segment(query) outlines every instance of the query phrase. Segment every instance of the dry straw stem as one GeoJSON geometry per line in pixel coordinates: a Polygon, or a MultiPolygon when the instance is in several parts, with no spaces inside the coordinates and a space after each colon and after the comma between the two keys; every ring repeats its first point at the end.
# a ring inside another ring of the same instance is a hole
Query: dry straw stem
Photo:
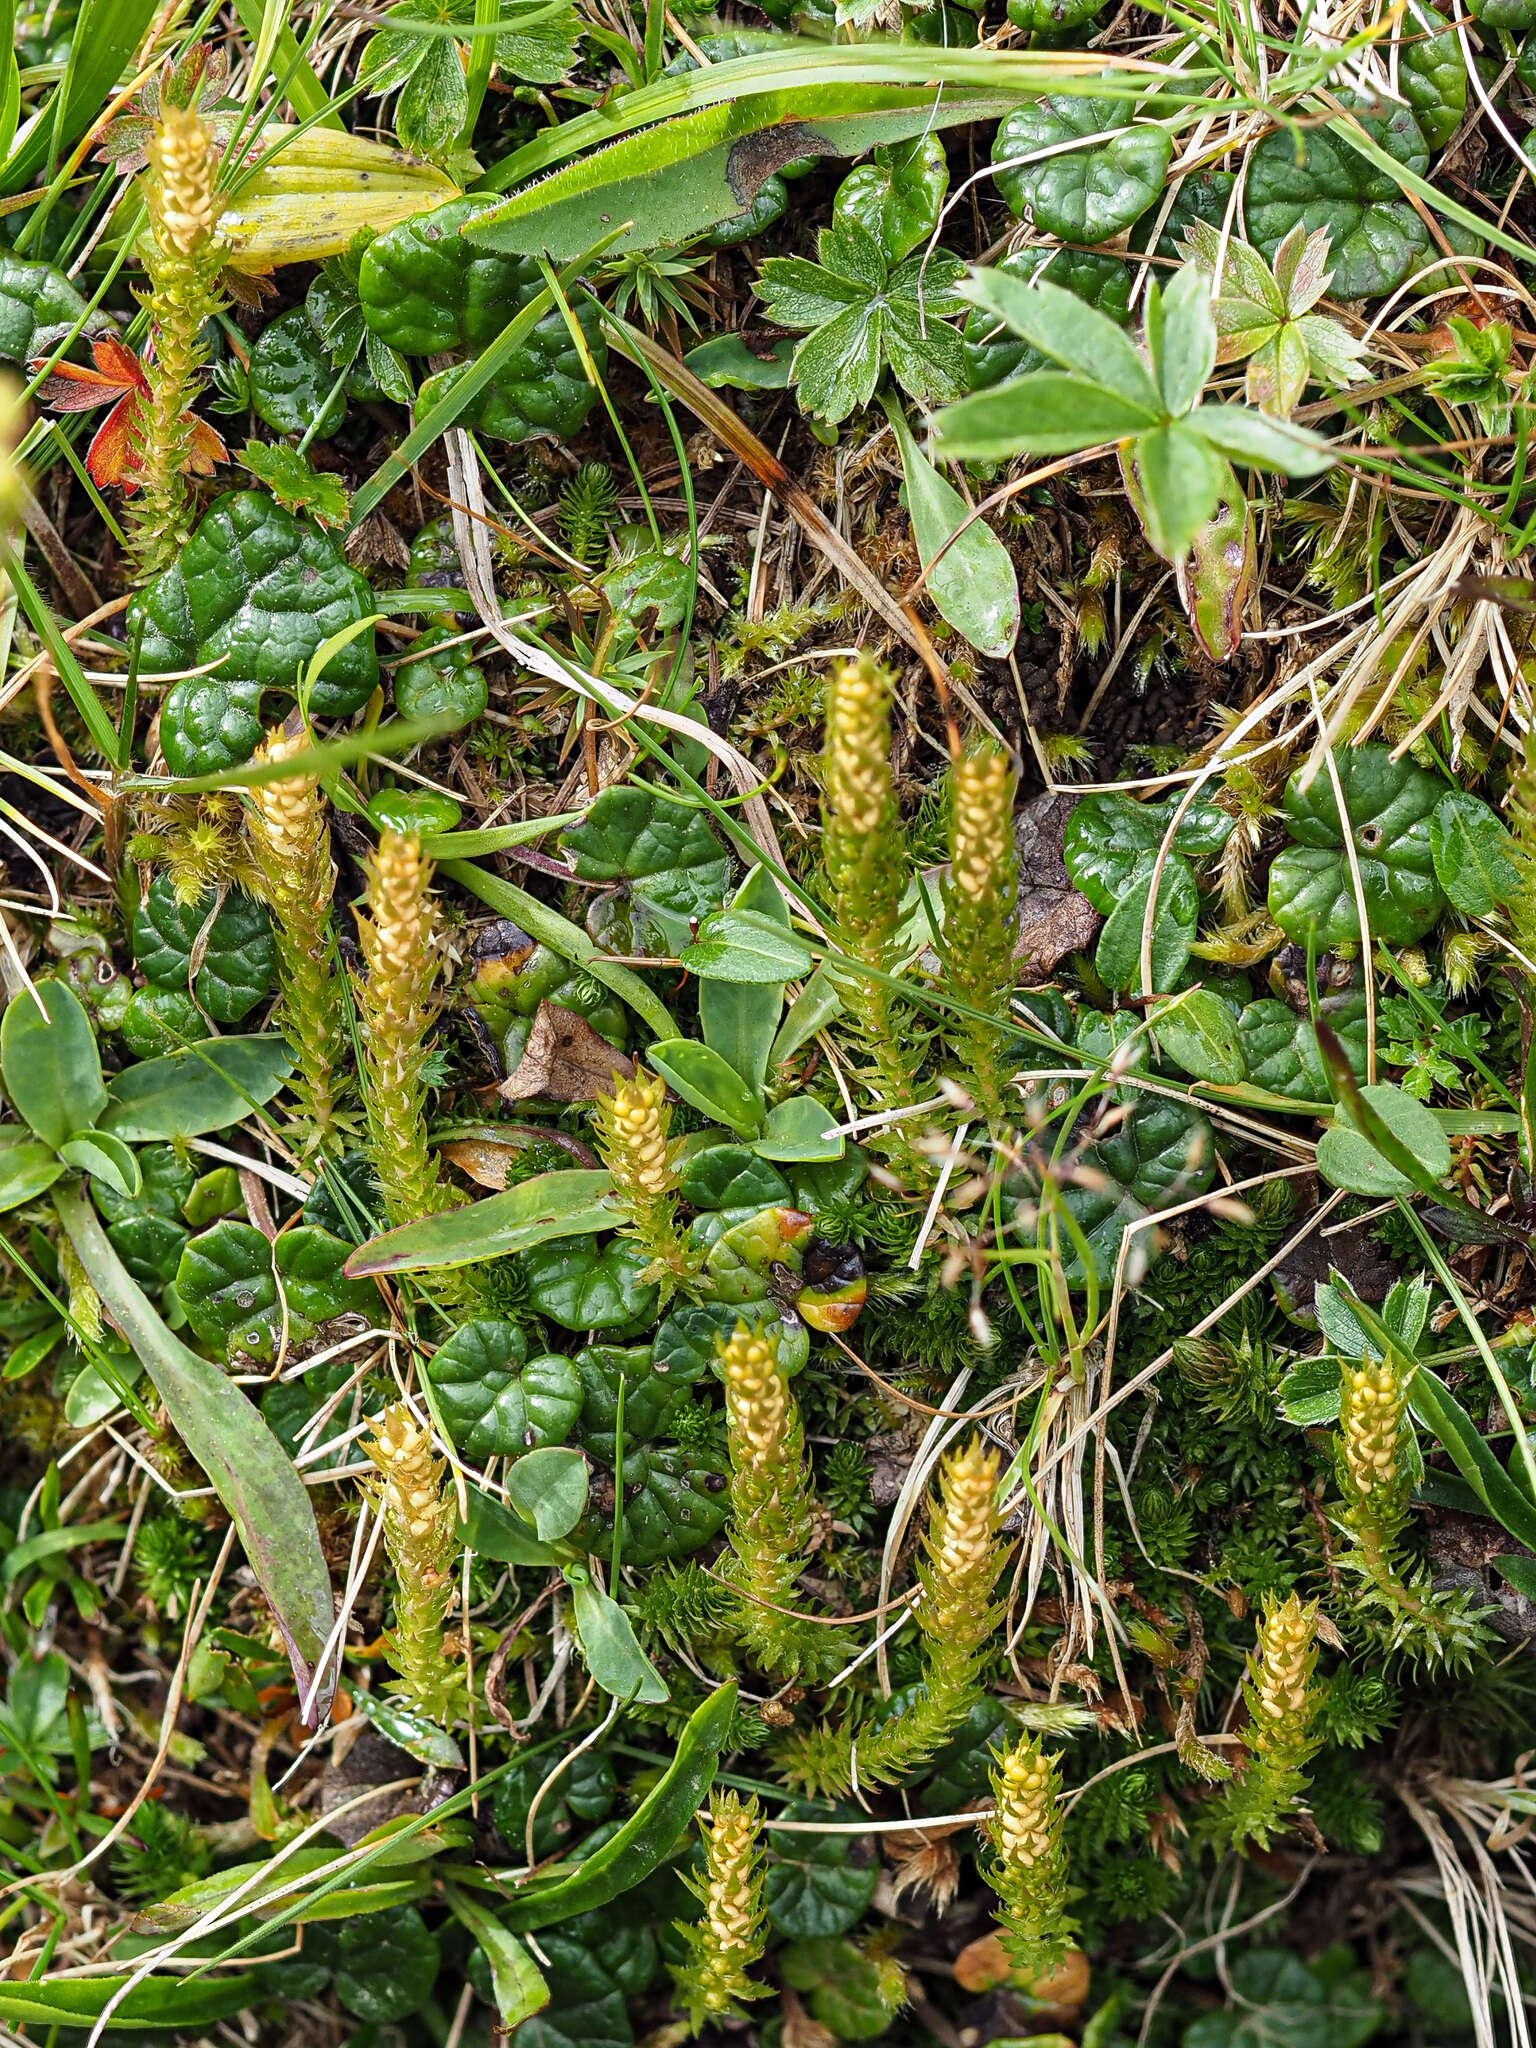
{"type": "Polygon", "coordinates": [[[767,1988],[747,1974],[765,1950],[767,1934],[763,1902],[765,1867],[759,1840],[761,1824],[756,1796],[744,1803],[733,1789],[713,1793],[708,1821],[699,1818],[707,1866],[704,1878],[684,1878],[705,1907],[697,1924],[677,1923],[690,1951],[690,1961],[676,1972],[678,1991],[696,2033],[706,2020],[736,2013],[740,2003],[769,1995],[767,1988]]]}
{"type": "MultiPolygon", "coordinates": [[[[323,797],[316,779],[298,776],[255,786],[249,793],[248,834],[262,895],[272,910],[280,992],[280,1022],[299,1059],[301,1093],[321,1143],[332,1129],[338,1101],[350,1083],[345,1066],[347,1031],[337,974],[331,912],[336,876],[323,797]]],[[[306,739],[274,731],[257,759],[279,761],[305,750],[306,739]]]]}
{"type": "Polygon", "coordinates": [[[442,951],[436,904],[430,890],[431,864],[422,857],[419,838],[386,828],[366,870],[367,913],[357,917],[358,939],[368,970],[357,991],[362,1028],[370,1154],[391,1223],[400,1224],[447,1206],[450,1196],[439,1184],[437,1156],[428,1143],[426,1115],[427,1087],[423,1075],[429,1031],[437,1008],[434,992],[442,951]]]}
{"type": "Polygon", "coordinates": [[[430,1430],[418,1423],[405,1403],[393,1405],[374,1421],[374,1434],[364,1447],[383,1478],[372,1489],[389,1559],[395,1574],[395,1626],[386,1638],[386,1652],[411,1703],[437,1722],[445,1720],[462,1675],[461,1668],[447,1659],[443,1638],[445,1617],[454,1594],[459,1547],[456,1531],[456,1506],[444,1461],[434,1453],[430,1430]]]}

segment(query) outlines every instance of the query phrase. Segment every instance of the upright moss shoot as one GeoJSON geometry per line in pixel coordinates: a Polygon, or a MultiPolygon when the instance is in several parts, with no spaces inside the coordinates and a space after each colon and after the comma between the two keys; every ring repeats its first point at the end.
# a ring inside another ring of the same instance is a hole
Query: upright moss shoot
{"type": "Polygon", "coordinates": [[[1006,752],[988,739],[971,746],[952,769],[949,872],[943,888],[944,914],[943,954],[950,993],[973,1013],[957,1016],[951,1034],[967,1056],[968,1072],[962,1076],[985,1114],[994,1121],[1003,1113],[1003,1048],[1008,1033],[1007,1000],[1016,979],[1013,956],[1017,941],[1018,865],[1013,819],[1017,774],[1006,752]]]}

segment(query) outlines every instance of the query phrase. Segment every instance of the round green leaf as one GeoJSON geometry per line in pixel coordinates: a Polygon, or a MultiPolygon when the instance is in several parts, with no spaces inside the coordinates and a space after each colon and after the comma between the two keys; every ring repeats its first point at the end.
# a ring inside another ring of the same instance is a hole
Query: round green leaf
{"type": "Polygon", "coordinates": [[[49,264],[26,261],[7,248],[0,252],[0,357],[21,367],[33,358],[38,330],[58,326],[72,327],[86,315],[86,302],[64,274],[49,264]]]}
{"type": "Polygon", "coordinates": [[[176,1272],[176,1291],[194,1331],[203,1342],[226,1353],[239,1349],[255,1357],[273,1357],[283,1318],[270,1246],[261,1230],[228,1218],[187,1242],[176,1272]]]}
{"type": "MultiPolygon", "coordinates": [[[[1121,901],[1140,857],[1161,847],[1171,816],[1170,803],[1142,804],[1115,791],[1085,795],[1074,807],[1064,835],[1064,859],[1073,884],[1097,910],[1109,915],[1121,901]]],[[[1216,805],[1195,800],[1179,823],[1171,850],[1192,860],[1219,852],[1233,828],[1233,817],[1216,805]]]]}
{"type": "MultiPolygon", "coordinates": [[[[266,908],[234,888],[227,895],[209,931],[195,987],[196,999],[217,1023],[238,1023],[270,991],[275,971],[275,946],[266,908]]],[[[148,980],[165,989],[187,989],[193,949],[217,899],[211,889],[189,904],[179,903],[169,874],[157,873],[135,914],[133,930],[134,956],[148,980]]]]}
{"type": "Polygon", "coordinates": [[[1172,137],[1162,128],[1131,122],[1132,109],[1127,101],[1058,94],[1021,107],[1001,122],[992,150],[998,188],[1015,214],[1031,213],[1036,226],[1065,241],[1093,244],[1104,243],[1131,226],[1159,197],[1172,152],[1172,137]],[[1018,159],[1080,141],[1087,146],[1024,164],[1018,159]]]}
{"type": "MultiPolygon", "coordinates": [[[[472,723],[487,709],[488,686],[484,671],[473,661],[468,646],[453,628],[428,627],[417,640],[408,659],[395,672],[394,686],[396,707],[402,717],[413,720],[452,719],[456,728],[472,723]]],[[[435,797],[437,793],[424,791],[412,794],[435,797]]]]}
{"type": "Polygon", "coordinates": [[[659,1287],[641,1280],[650,1261],[627,1242],[615,1239],[601,1248],[589,1238],[564,1237],[550,1240],[523,1253],[522,1264],[529,1288],[529,1303],[534,1311],[567,1328],[577,1330],[622,1329],[641,1326],[653,1317],[659,1297],[659,1287]]]}
{"type": "Polygon", "coordinates": [[[252,348],[249,373],[251,403],[258,416],[279,435],[303,436],[312,429],[318,438],[328,437],[346,416],[346,390],[336,389],[337,375],[303,305],[269,323],[252,348]]]}
{"type": "Polygon", "coordinates": [[[439,1946],[415,1906],[402,1906],[338,1922],[334,1935],[333,1986],[343,2009],[368,2023],[383,2024],[408,2017],[422,2008],[435,1983],[441,1960],[439,1946]]]}
{"type": "MultiPolygon", "coordinates": [[[[879,1883],[880,1865],[877,1857],[857,1866],[850,1860],[855,1838],[846,1834],[792,1834],[775,1832],[771,1837],[774,1854],[766,1877],[765,1896],[770,1923],[780,1933],[792,1939],[838,1936],[852,1928],[868,1906],[879,1883]]],[[[790,1801],[777,1817],[787,1820],[838,1820],[858,1818],[854,1810],[830,1808],[803,1801],[790,1801]]]]}
{"type": "Polygon", "coordinates": [[[370,243],[363,256],[357,284],[361,308],[369,330],[403,355],[426,356],[460,350],[478,354],[494,341],[508,323],[543,287],[536,259],[492,253],[464,239],[459,231],[465,221],[483,209],[484,202],[461,198],[400,223],[370,243]]]}
{"type": "Polygon", "coordinates": [[[718,1144],[693,1154],[684,1168],[679,1187],[680,1199],[695,1209],[713,1211],[792,1204],[789,1185],[773,1165],[743,1145],[718,1144]]]}
{"type": "Polygon", "coordinates": [[[459,1451],[479,1461],[492,1456],[515,1458],[538,1446],[564,1444],[581,1410],[581,1383],[571,1360],[550,1354],[529,1360],[523,1331],[511,1322],[480,1319],[462,1325],[434,1355],[427,1368],[445,1425],[459,1451]]]}
{"type": "Polygon", "coordinates": [[[1458,35],[1446,18],[1423,0],[1410,0],[1403,21],[1398,56],[1398,82],[1431,151],[1441,149],[1450,139],[1467,111],[1468,81],[1458,35]]]}
{"type": "MultiPolygon", "coordinates": [[[[1265,998],[1245,1006],[1236,1024],[1248,1066],[1249,1078],[1255,1086],[1301,1101],[1326,1104],[1331,1098],[1331,1088],[1312,1022],[1275,998],[1265,998]]],[[[1345,1048],[1354,1072],[1362,1079],[1367,1069],[1366,1011],[1364,993],[1359,991],[1324,1000],[1323,1012],[1345,1048]]]]}
{"type": "Polygon", "coordinates": [[[738,1322],[745,1322],[752,1331],[768,1330],[777,1338],[779,1366],[788,1378],[796,1375],[809,1359],[809,1333],[796,1317],[783,1322],[775,1304],[766,1300],[737,1305],[719,1302],[687,1303],[673,1309],[657,1330],[652,1351],[654,1370],[686,1375],[690,1385],[708,1369],[720,1377],[719,1347],[730,1340],[738,1322]]]}
{"type": "MultiPolygon", "coordinates": [[[[1130,1224],[1177,1202],[1194,1198],[1209,1187],[1216,1173],[1212,1126],[1199,1110],[1178,1100],[1148,1098],[1135,1105],[1125,1123],[1086,1152],[1084,1164],[1106,1178],[1104,1187],[1067,1186],[1062,1198],[1084,1231],[1101,1287],[1112,1281],[1122,1240],[1130,1224]]],[[[1087,1277],[1074,1247],[1063,1243],[1064,1265],[1069,1283],[1080,1287],[1087,1277]]],[[[1141,1258],[1149,1258],[1153,1250],[1148,1232],[1139,1232],[1141,1258]]]]}
{"type": "Polygon", "coordinates": [[[612,1467],[615,1455],[619,1388],[623,1384],[625,1440],[627,1446],[653,1440],[665,1434],[676,1410],[687,1402],[692,1385],[702,1376],[705,1363],[690,1352],[675,1353],[658,1363],[650,1346],[627,1348],[614,1345],[593,1345],[578,1351],[574,1363],[582,1392],[578,1440],[596,1458],[612,1467]]]}
{"type": "Polygon", "coordinates": [[[941,138],[930,132],[911,141],[876,147],[869,162],[859,165],[845,177],[834,199],[834,217],[855,219],[875,237],[890,262],[896,263],[931,236],[938,224],[949,180],[947,160],[941,138]]]}
{"type": "Polygon", "coordinates": [[[140,1061],[175,1051],[180,1046],[209,1038],[212,1029],[187,989],[166,988],[152,983],[134,992],[121,1031],[124,1042],[140,1061]]]}
{"type": "Polygon", "coordinates": [[[182,1249],[191,1235],[183,1219],[184,1205],[192,1192],[196,1176],[170,1145],[147,1145],[138,1153],[141,1181],[139,1193],[128,1198],[100,1185],[94,1192],[96,1205],[108,1227],[108,1237],[134,1279],[144,1286],[162,1285],[174,1277],[182,1249]]]}
{"type": "MultiPolygon", "coordinates": [[[[1430,240],[1427,228],[1394,179],[1334,136],[1326,125],[1308,129],[1304,140],[1281,129],[1263,138],[1250,155],[1246,196],[1246,215],[1250,237],[1271,262],[1284,236],[1299,223],[1310,232],[1324,226],[1330,230],[1331,295],[1344,301],[1393,291],[1403,281],[1430,240]]],[[[1410,108],[1397,105],[1381,116],[1346,92],[1340,99],[1355,106],[1362,126],[1381,149],[1420,175],[1428,167],[1428,149],[1410,108]]]]}
{"type": "MultiPolygon", "coordinates": [[[[728,1512],[728,1484],[723,1463],[706,1454],[689,1452],[676,1445],[638,1444],[625,1450],[623,1561],[637,1567],[687,1555],[707,1544],[724,1525],[728,1512]]],[[[613,1506],[594,1490],[594,1510],[584,1527],[587,1548],[604,1555],[612,1542],[613,1506]]]]}
{"type": "MultiPolygon", "coordinates": [[[[219,771],[247,759],[262,736],[262,694],[271,689],[291,694],[308,661],[326,639],[372,614],[372,593],[364,576],[350,567],[334,541],[260,491],[230,493],[214,501],[177,563],[148,586],[130,608],[130,634],[144,620],[142,660],[145,675],[222,663],[216,674],[189,678],[171,686],[161,711],[161,745],[172,773],[188,775],[219,771]]],[[[371,628],[335,653],[311,694],[311,710],[323,719],[349,715],[366,703],[379,678],[371,628]]]]}
{"type": "Polygon", "coordinates": [[[1463,791],[1451,791],[1439,799],[1430,819],[1430,841],[1435,874],[1453,905],[1469,917],[1487,917],[1500,904],[1512,900],[1520,889],[1522,878],[1513,841],[1488,804],[1463,791]]]}
{"type": "Polygon", "coordinates": [[[648,784],[613,785],[599,795],[581,824],[561,833],[560,849],[572,858],[576,875],[583,880],[624,884],[657,927],[669,951],[690,943],[691,922],[720,907],[729,874],[727,858],[704,813],[675,802],[648,784]]]}
{"type": "Polygon", "coordinates": [[[587,1465],[580,1452],[554,1445],[517,1456],[507,1470],[506,1481],[509,1500],[524,1520],[531,1523],[541,1543],[556,1543],[570,1533],[585,1512],[589,1495],[587,1465]]]}
{"type": "Polygon", "coordinates": [[[273,1247],[273,1262],[292,1316],[315,1327],[343,1314],[371,1316],[380,1306],[377,1290],[371,1281],[348,1279],[342,1269],[353,1247],[341,1238],[310,1223],[281,1232],[273,1247]]]}
{"type": "Polygon", "coordinates": [[[1241,1082],[1247,1075],[1247,1062],[1233,1009],[1211,990],[1193,990],[1178,1002],[1157,1012],[1156,1031],[1164,1053],[1187,1073],[1198,1079],[1230,1086],[1241,1082]]]}
{"type": "MultiPolygon", "coordinates": [[[[1335,759],[1360,871],[1362,888],[1373,936],[1391,945],[1411,945],[1431,928],[1445,905],[1433,865],[1430,817],[1446,790],[1443,782],[1408,760],[1394,761],[1385,745],[1338,750],[1335,759]]],[[[1321,949],[1361,939],[1359,916],[1331,778],[1321,770],[1303,790],[1301,769],[1292,775],[1285,793],[1285,817],[1294,844],[1284,849],[1271,867],[1268,897],[1271,915],[1291,939],[1304,944],[1310,931],[1321,949]]]]}
{"type": "Polygon", "coordinates": [[[1139,858],[1126,883],[1124,894],[1103,925],[1095,958],[1097,970],[1109,988],[1124,991],[1140,988],[1142,931],[1149,899],[1156,879],[1157,897],[1151,948],[1154,992],[1172,990],[1183,970],[1198,926],[1199,894],[1186,860],[1171,853],[1158,875],[1156,856],[1146,853],[1139,858]]]}

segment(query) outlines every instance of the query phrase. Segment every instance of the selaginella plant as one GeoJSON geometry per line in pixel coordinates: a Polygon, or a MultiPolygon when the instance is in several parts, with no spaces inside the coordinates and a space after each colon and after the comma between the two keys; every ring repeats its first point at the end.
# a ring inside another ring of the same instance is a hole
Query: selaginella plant
{"type": "Polygon", "coordinates": [[[614,1192],[627,1214],[629,1231],[650,1262],[642,1277],[646,1284],[660,1282],[668,1293],[695,1270],[698,1262],[683,1240],[677,1222],[678,1147],[669,1137],[671,1112],[663,1079],[637,1067],[633,1078],[619,1080],[612,1095],[599,1098],[593,1118],[598,1148],[612,1179],[614,1192]]]}
{"type": "Polygon", "coordinates": [[[442,951],[436,904],[430,888],[432,866],[422,855],[419,838],[386,827],[366,870],[367,914],[357,916],[358,939],[368,972],[355,983],[362,1037],[368,1148],[390,1222],[403,1223],[447,1205],[452,1197],[439,1180],[438,1162],[427,1136],[425,1067],[442,951]]]}
{"type": "Polygon", "coordinates": [[[384,1544],[394,1576],[394,1626],[385,1636],[386,1655],[398,1675],[398,1689],[415,1709],[440,1724],[448,1717],[462,1683],[462,1666],[446,1654],[443,1625],[455,1588],[455,1567],[459,1552],[456,1506],[445,1462],[435,1453],[430,1429],[419,1423],[405,1403],[396,1403],[374,1420],[374,1433],[363,1446],[382,1476],[371,1489],[375,1510],[383,1526],[384,1544]]]}
{"type": "Polygon", "coordinates": [[[1075,1924],[1066,1911],[1069,1868],[1060,1802],[1061,1780],[1058,1761],[1032,1734],[1024,1733],[1010,1747],[991,1776],[996,1811],[986,1827],[994,1852],[984,1871],[999,1900],[1003,1943],[1015,1965],[1038,1977],[1058,1967],[1071,1947],[1075,1924]]]}
{"type": "Polygon", "coordinates": [[[787,1742],[782,1757],[788,1777],[822,1794],[844,1793],[855,1783],[866,1786],[898,1783],[954,1733],[980,1694],[980,1675],[998,1616],[995,1601],[997,1583],[1011,1546],[999,1538],[999,1454],[977,1437],[945,1454],[939,1468],[939,1499],[931,1504],[918,1575],[922,1592],[914,1610],[923,1641],[924,1678],[912,1698],[871,1727],[850,1723],[808,1731],[787,1742]]]}
{"type": "Polygon", "coordinates": [[[816,1632],[792,1612],[797,1578],[805,1567],[812,1529],[813,1508],[800,1414],[781,1364],[772,1326],[756,1331],[740,1320],[731,1338],[719,1345],[719,1368],[723,1378],[731,1464],[730,1577],[740,1594],[738,1625],[741,1641],[765,1669],[794,1675],[815,1651],[805,1639],[816,1632]]]}
{"type": "Polygon", "coordinates": [[[218,228],[223,204],[216,187],[219,158],[216,138],[195,111],[166,104],[148,144],[149,174],[145,188],[151,227],[144,248],[152,342],[141,367],[147,388],[127,425],[135,443],[131,466],[139,487],[125,507],[138,577],[146,581],[175,561],[190,535],[192,507],[185,472],[198,466],[211,467],[199,438],[212,432],[189,412],[206,355],[202,331],[224,303],[218,282],[229,252],[218,228]]]}
{"type": "Polygon", "coordinates": [[[910,1021],[900,1018],[888,979],[898,969],[902,897],[908,877],[908,860],[891,770],[891,673],[870,655],[864,652],[834,668],[827,690],[823,774],[823,852],[834,938],[840,949],[871,971],[853,977],[857,999],[844,1007],[868,1057],[870,1085],[884,1108],[913,1101],[917,1063],[910,1021]]]}
{"type": "MultiPolygon", "coordinates": [[[[338,1104],[351,1083],[346,1067],[347,1031],[332,920],[332,899],[336,880],[325,803],[317,778],[299,775],[251,787],[247,825],[253,866],[272,916],[280,995],[279,1018],[299,1061],[299,1086],[316,1141],[323,1145],[333,1130],[338,1104]]],[[[258,759],[273,763],[306,750],[307,739],[274,731],[258,759]]]]}
{"type": "Polygon", "coordinates": [[[756,1796],[744,1802],[736,1791],[727,1789],[712,1794],[708,1821],[698,1819],[706,1866],[703,1876],[686,1875],[684,1881],[703,1905],[702,1917],[695,1923],[677,1923],[677,1931],[688,1948],[688,1962],[673,1968],[679,1998],[696,2034],[707,2020],[738,2016],[741,2003],[770,1995],[769,1989],[748,1974],[766,1948],[767,1928],[764,1901],[765,1867],[759,1840],[761,1823],[756,1796]]]}
{"type": "Polygon", "coordinates": [[[1006,751],[991,740],[974,744],[953,766],[951,778],[950,864],[943,886],[944,926],[941,945],[947,992],[980,1016],[960,1014],[951,1030],[969,1065],[965,1079],[988,1120],[1001,1116],[1005,1075],[1001,1055],[1007,1028],[1007,1000],[1014,982],[1013,951],[1017,936],[1018,858],[1013,825],[1013,804],[1018,775],[1006,751]]]}
{"type": "Polygon", "coordinates": [[[1243,1691],[1250,1722],[1243,1735],[1249,1754],[1246,1771],[1226,1787],[1212,1814],[1217,1839],[1238,1848],[1249,1842],[1264,1849],[1297,1811],[1307,1788],[1306,1767],[1321,1745],[1322,1735],[1313,1727],[1321,1695],[1312,1683],[1317,1657],[1318,1606],[1292,1593],[1283,1602],[1270,1598],[1266,1603],[1243,1691]]]}

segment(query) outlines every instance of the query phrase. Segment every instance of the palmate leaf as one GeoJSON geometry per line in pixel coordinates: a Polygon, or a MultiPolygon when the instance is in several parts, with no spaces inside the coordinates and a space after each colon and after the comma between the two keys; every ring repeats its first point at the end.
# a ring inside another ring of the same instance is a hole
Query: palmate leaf
{"type": "Polygon", "coordinates": [[[796,258],[769,259],[762,267],[759,291],[767,308],[782,325],[810,330],[796,350],[791,370],[803,409],[835,424],[869,402],[886,366],[913,397],[956,397],[965,387],[964,355],[958,333],[946,323],[959,309],[957,290],[961,266],[946,253],[912,256],[892,269],[883,246],[859,217],[847,212],[819,236],[819,264],[796,258]]]}

